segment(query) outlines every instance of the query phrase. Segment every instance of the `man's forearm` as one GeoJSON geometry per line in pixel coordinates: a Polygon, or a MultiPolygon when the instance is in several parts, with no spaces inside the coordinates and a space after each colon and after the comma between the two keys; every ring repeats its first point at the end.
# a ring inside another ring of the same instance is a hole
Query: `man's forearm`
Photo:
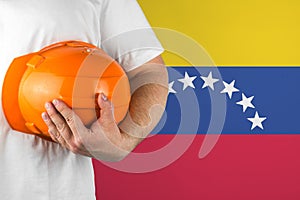
{"type": "Polygon", "coordinates": [[[119,126],[122,136],[121,148],[129,152],[150,133],[151,130],[155,128],[161,117],[164,111],[167,99],[168,93],[168,78],[167,71],[165,67],[162,63],[148,63],[147,66],[143,66],[144,70],[132,76],[129,74],[130,81],[133,92],[129,108],[129,112],[125,118],[119,126]]]}
{"type": "Polygon", "coordinates": [[[164,111],[168,90],[164,87],[160,85],[151,84],[140,87],[132,96],[132,99],[130,105],[129,112],[120,127],[119,125],[123,139],[121,148],[129,152],[133,150],[150,132],[156,126],[160,119],[164,111]]]}

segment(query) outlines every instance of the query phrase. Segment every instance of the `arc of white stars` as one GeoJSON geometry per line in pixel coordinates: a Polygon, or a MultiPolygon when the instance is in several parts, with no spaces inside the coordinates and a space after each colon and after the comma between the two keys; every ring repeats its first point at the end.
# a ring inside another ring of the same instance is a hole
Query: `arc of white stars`
{"type": "Polygon", "coordinates": [[[230,99],[232,98],[232,94],[235,92],[239,92],[239,89],[238,89],[234,87],[235,81],[234,79],[230,84],[229,84],[224,81],[223,82],[225,88],[220,92],[223,93],[227,93],[230,99]]]}
{"type": "Polygon", "coordinates": [[[254,97],[255,96],[248,97],[247,98],[243,92],[242,94],[242,100],[236,103],[237,104],[243,106],[243,111],[244,113],[247,109],[247,108],[251,107],[249,108],[255,108],[255,107],[252,103],[252,101],[254,97]]]}
{"type": "Polygon", "coordinates": [[[201,87],[203,88],[210,87],[213,91],[214,89],[214,83],[215,83],[219,81],[220,80],[212,77],[212,73],[211,71],[207,77],[203,76],[201,76],[201,78],[204,82],[203,86],[201,87]]]}
{"type": "Polygon", "coordinates": [[[195,88],[194,83],[193,85],[193,81],[198,77],[196,76],[192,76],[191,78],[187,72],[185,72],[185,77],[181,79],[178,79],[179,82],[183,83],[183,90],[184,90],[188,87],[195,88]]]}
{"type": "Polygon", "coordinates": [[[251,130],[252,130],[257,127],[261,128],[262,130],[264,129],[262,123],[264,121],[268,118],[264,117],[260,117],[257,111],[256,110],[255,116],[252,118],[247,118],[251,123],[252,121],[252,125],[251,130]]]}
{"type": "Polygon", "coordinates": [[[169,83],[168,86],[168,93],[173,93],[173,94],[177,93],[173,88],[174,82],[176,81],[173,81],[169,83]]]}

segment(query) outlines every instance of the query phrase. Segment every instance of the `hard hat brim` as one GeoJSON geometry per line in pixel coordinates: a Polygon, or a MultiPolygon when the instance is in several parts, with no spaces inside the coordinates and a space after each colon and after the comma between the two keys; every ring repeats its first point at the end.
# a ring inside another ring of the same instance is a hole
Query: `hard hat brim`
{"type": "MultiPolygon", "coordinates": [[[[31,132],[26,125],[26,122],[22,115],[19,105],[18,99],[19,87],[23,75],[27,68],[26,64],[34,54],[35,53],[31,54],[30,54],[23,56],[14,59],[9,69],[7,70],[3,85],[2,92],[2,105],[4,113],[4,114],[12,129],[17,130],[24,130],[25,133],[31,133],[31,132]]],[[[50,136],[49,138],[46,139],[50,139],[50,136]]]]}

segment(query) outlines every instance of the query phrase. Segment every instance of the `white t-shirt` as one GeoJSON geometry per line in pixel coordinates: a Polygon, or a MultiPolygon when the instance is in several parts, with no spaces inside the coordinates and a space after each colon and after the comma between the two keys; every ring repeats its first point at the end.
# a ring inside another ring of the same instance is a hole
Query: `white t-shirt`
{"type": "MultiPolygon", "coordinates": [[[[2,88],[3,79],[7,69],[14,58],[31,52],[37,51],[46,46],[56,42],[67,40],[79,40],[90,43],[102,48],[118,61],[127,72],[162,53],[162,48],[152,31],[139,6],[135,0],[5,0],[0,0],[0,83],[2,88]]],[[[1,106],[0,113],[0,200],[18,200],[22,199],[43,200],[86,200],[95,199],[94,176],[91,159],[86,157],[74,154],[55,143],[49,142],[35,136],[21,133],[11,129],[5,118],[1,106]]]]}

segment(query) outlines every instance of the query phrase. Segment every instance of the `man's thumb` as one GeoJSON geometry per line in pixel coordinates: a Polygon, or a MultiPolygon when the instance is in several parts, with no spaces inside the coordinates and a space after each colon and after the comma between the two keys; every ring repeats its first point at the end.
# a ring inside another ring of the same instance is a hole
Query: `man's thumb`
{"type": "Polygon", "coordinates": [[[114,121],[114,110],[112,102],[108,99],[106,95],[102,93],[101,92],[98,96],[98,103],[100,110],[100,116],[98,120],[100,120],[100,122],[105,122],[114,121]]]}

